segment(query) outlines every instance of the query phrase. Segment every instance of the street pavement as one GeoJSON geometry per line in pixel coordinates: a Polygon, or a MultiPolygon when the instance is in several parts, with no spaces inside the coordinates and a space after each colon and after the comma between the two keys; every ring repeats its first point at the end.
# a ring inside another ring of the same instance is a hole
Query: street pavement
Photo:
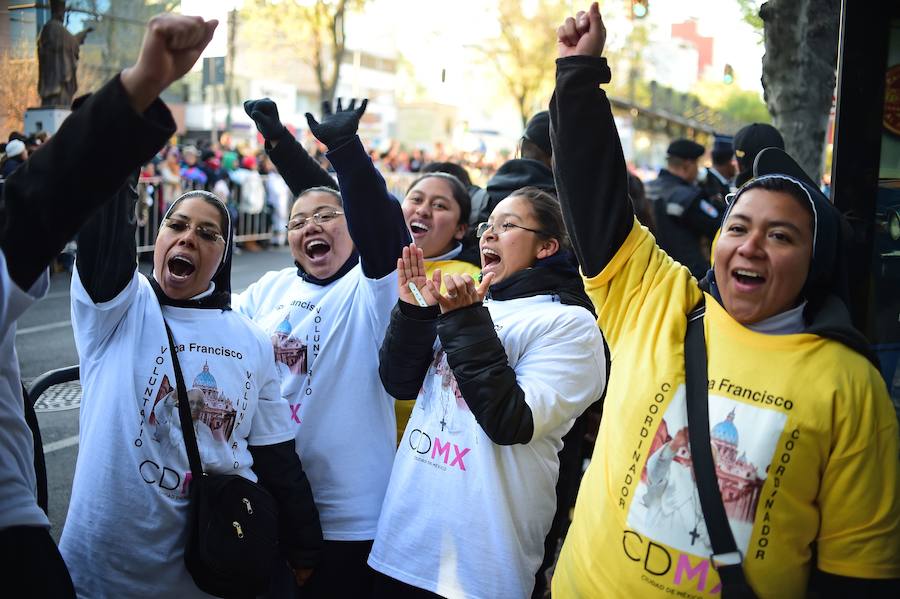
{"type": "MultiPolygon", "coordinates": [[[[69,292],[70,276],[66,273],[58,273],[51,276],[51,285],[48,295],[33,306],[17,323],[16,346],[23,379],[26,385],[35,377],[47,371],[77,364],[78,360],[71,326],[69,292]]],[[[78,409],[81,389],[76,385],[52,387],[36,404],[43,441],[48,474],[51,533],[58,540],[65,519],[78,450],[78,409]]],[[[287,248],[278,248],[254,253],[245,252],[234,257],[232,269],[232,287],[234,291],[242,291],[266,272],[292,266],[293,260],[287,248]]],[[[147,273],[153,267],[149,262],[141,262],[140,271],[147,273]]]]}

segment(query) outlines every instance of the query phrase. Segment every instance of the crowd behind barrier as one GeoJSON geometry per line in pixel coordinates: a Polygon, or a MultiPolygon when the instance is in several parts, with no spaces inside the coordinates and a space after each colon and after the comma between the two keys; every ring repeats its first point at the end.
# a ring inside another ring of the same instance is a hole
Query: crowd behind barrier
{"type": "MultiPolygon", "coordinates": [[[[137,185],[138,201],[136,206],[138,227],[135,235],[139,254],[152,252],[162,217],[170,200],[164,192],[161,176],[141,176],[137,185]]],[[[242,243],[252,241],[271,241],[276,233],[272,216],[272,208],[268,203],[257,213],[241,210],[241,184],[233,183],[224,201],[232,210],[232,215],[235,219],[235,243],[242,243]]],[[[384,176],[389,190],[396,198],[402,198],[408,188],[419,174],[408,172],[384,172],[384,176]]],[[[183,191],[206,189],[206,185],[183,178],[180,185],[183,191]]]]}

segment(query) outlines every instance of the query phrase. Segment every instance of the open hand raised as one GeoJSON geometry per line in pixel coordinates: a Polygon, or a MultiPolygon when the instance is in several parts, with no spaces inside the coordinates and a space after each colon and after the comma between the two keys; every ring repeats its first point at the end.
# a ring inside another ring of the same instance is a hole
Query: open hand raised
{"type": "Polygon", "coordinates": [[[606,39],[606,30],[600,14],[597,2],[593,2],[587,12],[579,11],[574,18],[570,17],[557,29],[558,41],[558,54],[560,58],[580,55],[601,57],[606,39]]]}
{"type": "MultiPolygon", "coordinates": [[[[426,288],[428,278],[424,262],[424,252],[412,242],[408,247],[403,248],[401,257],[397,262],[399,289],[399,296],[400,300],[413,305],[421,305],[408,284],[413,282],[427,306],[437,305],[438,301],[434,295],[426,288]]],[[[438,268],[433,274],[431,279],[436,287],[440,289],[441,272],[438,268]]]]}
{"type": "Polygon", "coordinates": [[[337,149],[356,135],[361,117],[365,111],[368,100],[363,98],[358,108],[356,105],[357,99],[352,99],[348,107],[344,110],[340,97],[336,104],[336,111],[332,112],[330,103],[326,101],[322,103],[322,122],[317,121],[310,112],[305,114],[310,129],[317,139],[324,144],[331,150],[337,149]]]}

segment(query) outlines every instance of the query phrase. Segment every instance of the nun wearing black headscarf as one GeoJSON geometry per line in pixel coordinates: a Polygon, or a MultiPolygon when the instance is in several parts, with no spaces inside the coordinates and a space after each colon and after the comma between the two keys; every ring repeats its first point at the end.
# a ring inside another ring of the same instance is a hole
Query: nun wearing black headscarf
{"type": "Polygon", "coordinates": [[[900,473],[897,420],[884,383],[862,336],[852,328],[844,301],[840,216],[784,151],[772,148],[759,154],[755,179],[742,187],[729,205],[714,253],[714,267],[700,283],[660,248],[651,233],[635,219],[627,190],[626,166],[608,98],[600,86],[610,81],[611,73],[602,53],[606,32],[596,4],[559,27],[556,86],[550,109],[555,175],[563,214],[612,357],[611,375],[594,455],[582,481],[572,523],[554,572],[553,597],[669,597],[673,594],[732,597],[803,597],[813,579],[821,581],[817,596],[896,596],[896,579],[900,577],[900,473]],[[705,367],[688,397],[685,353],[705,367]],[[698,346],[685,350],[689,316],[701,324],[698,346]],[[736,551],[718,549],[721,537],[731,537],[736,551]],[[707,450],[694,441],[708,429],[707,450]],[[712,518],[709,503],[719,503],[719,518],[712,518]],[[701,497],[696,481],[711,481],[701,497]],[[705,315],[693,310],[705,301],[705,315]]]}
{"type": "Polygon", "coordinates": [[[205,473],[240,475],[263,484],[279,502],[281,549],[299,581],[305,578],[317,560],[323,538],[310,487],[294,449],[294,432],[287,427],[289,408],[281,395],[270,342],[258,327],[231,309],[231,252],[233,232],[228,211],[214,194],[192,190],[177,199],[165,214],[155,243],[153,273],[147,277],[136,270],[133,180],[80,232],[76,274],[72,278],[72,314],[83,389],[80,419],[80,446],[68,517],[59,545],[80,596],[202,596],[185,567],[183,557],[189,502],[190,471],[177,409],[176,384],[164,322],[170,326],[190,399],[195,432],[205,473]]]}

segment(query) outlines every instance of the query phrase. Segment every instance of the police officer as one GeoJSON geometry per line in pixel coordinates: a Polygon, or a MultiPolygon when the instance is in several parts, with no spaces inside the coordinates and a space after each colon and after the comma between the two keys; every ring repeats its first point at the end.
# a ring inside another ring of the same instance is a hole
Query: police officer
{"type": "Polygon", "coordinates": [[[737,171],[734,155],[733,137],[723,135],[716,135],[711,153],[712,166],[708,168],[702,186],[709,199],[718,205],[720,209],[724,209],[726,196],[734,190],[733,181],[737,171]]]}
{"type": "Polygon", "coordinates": [[[696,183],[699,170],[698,162],[704,151],[704,146],[687,139],[676,139],[667,148],[666,168],[661,169],[658,178],[647,184],[647,195],[653,204],[657,230],[657,242],[670,256],[687,267],[695,277],[700,278],[709,270],[709,248],[712,239],[718,229],[723,211],[716,205],[696,183]]]}

